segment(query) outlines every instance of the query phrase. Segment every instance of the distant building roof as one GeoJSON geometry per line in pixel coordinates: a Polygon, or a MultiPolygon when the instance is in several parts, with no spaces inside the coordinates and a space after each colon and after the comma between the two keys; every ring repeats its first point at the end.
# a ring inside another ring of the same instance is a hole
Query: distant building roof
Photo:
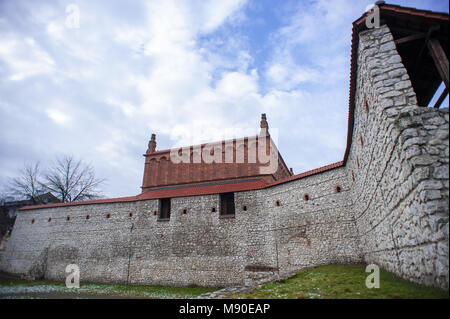
{"type": "Polygon", "coordinates": [[[7,207],[20,207],[30,205],[36,205],[36,203],[46,204],[51,203],[60,203],[60,200],[56,197],[50,192],[43,194],[37,196],[33,199],[18,200],[10,201],[5,201],[2,206],[7,207]]]}

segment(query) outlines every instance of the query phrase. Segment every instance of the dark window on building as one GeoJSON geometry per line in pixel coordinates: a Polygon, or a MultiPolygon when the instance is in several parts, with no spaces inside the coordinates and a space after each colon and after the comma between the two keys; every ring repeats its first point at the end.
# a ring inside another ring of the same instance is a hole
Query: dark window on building
{"type": "Polygon", "coordinates": [[[170,198],[166,198],[164,199],[160,199],[159,202],[159,209],[160,213],[159,218],[162,219],[168,219],[170,218],[170,214],[171,206],[170,198]]]}
{"type": "Polygon", "coordinates": [[[234,215],[235,213],[234,193],[223,193],[225,194],[220,194],[220,201],[221,205],[220,210],[220,215],[234,215]]]}
{"type": "Polygon", "coordinates": [[[247,206],[245,204],[242,209],[244,210],[242,211],[247,211],[247,206]]]}
{"type": "Polygon", "coordinates": [[[338,185],[335,187],[335,192],[337,193],[341,193],[342,191],[342,187],[338,185]]]}
{"type": "Polygon", "coordinates": [[[214,207],[212,207],[211,212],[214,213],[216,212],[216,208],[214,207]]]}
{"type": "Polygon", "coordinates": [[[304,194],[303,199],[306,201],[308,201],[310,198],[309,194],[304,194]]]}

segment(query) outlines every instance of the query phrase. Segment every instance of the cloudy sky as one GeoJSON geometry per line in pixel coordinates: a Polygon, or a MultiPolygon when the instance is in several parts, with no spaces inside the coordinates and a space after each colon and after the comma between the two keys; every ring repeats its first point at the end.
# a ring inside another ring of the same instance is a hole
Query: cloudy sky
{"type": "MultiPolygon", "coordinates": [[[[0,6],[0,189],[27,162],[39,161],[46,167],[57,156],[72,154],[92,164],[99,177],[108,178],[104,191],[107,197],[134,195],[140,192],[144,163],[143,155],[152,132],[157,134],[158,149],[247,135],[258,132],[260,113],[267,113],[270,128],[278,132],[278,145],[287,165],[297,173],[341,160],[346,149],[351,23],[363,13],[371,1],[340,0],[332,1],[315,0],[285,1],[266,0],[130,1],[39,1],[3,0],[0,6]]],[[[393,0],[389,3],[444,12],[448,12],[448,0],[421,0],[399,1],[393,0]]]]}

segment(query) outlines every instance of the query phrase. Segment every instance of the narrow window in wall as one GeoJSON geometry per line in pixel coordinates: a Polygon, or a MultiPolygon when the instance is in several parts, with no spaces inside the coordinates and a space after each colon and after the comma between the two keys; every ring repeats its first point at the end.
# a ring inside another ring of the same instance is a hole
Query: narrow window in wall
{"type": "Polygon", "coordinates": [[[243,211],[247,211],[247,207],[245,204],[242,208],[243,211]]]}
{"type": "Polygon", "coordinates": [[[353,170],[352,173],[352,181],[355,181],[355,178],[353,170]]]}
{"type": "Polygon", "coordinates": [[[281,204],[279,200],[276,200],[275,202],[275,206],[279,207],[280,205],[281,207],[281,204]]]}
{"type": "Polygon", "coordinates": [[[306,201],[308,201],[310,198],[309,194],[304,194],[303,199],[306,201]]]}
{"type": "Polygon", "coordinates": [[[182,210],[182,214],[187,214],[187,209],[185,208],[183,209],[182,210]]]}
{"type": "Polygon", "coordinates": [[[235,213],[234,193],[222,193],[224,194],[220,194],[220,203],[221,205],[220,210],[220,214],[221,216],[226,215],[234,215],[235,213]]]}
{"type": "Polygon", "coordinates": [[[341,193],[342,191],[342,187],[339,185],[338,184],[335,188],[335,192],[337,193],[341,193]]]}
{"type": "Polygon", "coordinates": [[[111,216],[110,212],[109,214],[108,212],[106,215],[106,218],[110,218],[111,216]]]}
{"type": "Polygon", "coordinates": [[[50,217],[48,220],[48,222],[51,222],[52,218],[50,217]]]}
{"type": "Polygon", "coordinates": [[[216,208],[214,207],[212,207],[211,210],[212,213],[215,213],[216,212],[216,208]]]}
{"type": "Polygon", "coordinates": [[[364,105],[366,116],[367,118],[369,114],[369,109],[368,104],[366,98],[364,98],[364,105]]]}
{"type": "Polygon", "coordinates": [[[70,216],[67,216],[66,220],[67,218],[67,221],[70,221],[70,216]]]}
{"type": "Polygon", "coordinates": [[[360,141],[362,148],[364,145],[364,144],[362,136],[360,134],[360,141]]]}
{"type": "Polygon", "coordinates": [[[131,217],[133,217],[133,213],[131,211],[128,216],[131,217]]]}
{"type": "Polygon", "coordinates": [[[159,219],[166,220],[166,219],[170,219],[171,203],[171,202],[170,198],[159,199],[159,210],[160,212],[159,219]]]}
{"type": "Polygon", "coordinates": [[[32,219],[31,222],[33,225],[35,221],[35,219],[32,219]]]}
{"type": "Polygon", "coordinates": [[[86,215],[86,220],[89,220],[90,219],[90,215],[88,215],[90,214],[86,215]]]}

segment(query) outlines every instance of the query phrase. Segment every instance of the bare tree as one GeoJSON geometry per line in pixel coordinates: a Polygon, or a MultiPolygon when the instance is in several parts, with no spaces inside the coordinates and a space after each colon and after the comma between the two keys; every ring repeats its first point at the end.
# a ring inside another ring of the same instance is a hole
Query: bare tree
{"type": "Polygon", "coordinates": [[[8,197],[5,191],[4,190],[0,190],[0,206],[3,206],[6,201],[7,201],[7,197],[8,197]]]}
{"type": "Polygon", "coordinates": [[[45,189],[51,192],[63,202],[67,202],[80,201],[98,198],[102,196],[99,187],[103,184],[105,180],[96,178],[94,170],[92,166],[84,163],[81,159],[77,160],[72,156],[66,156],[57,159],[54,165],[49,170],[45,176],[45,189]]]}
{"type": "Polygon", "coordinates": [[[19,176],[11,179],[8,186],[10,194],[16,195],[24,199],[32,200],[34,204],[35,203],[39,203],[39,196],[43,194],[44,188],[42,182],[42,175],[39,162],[35,162],[34,164],[30,163],[25,163],[24,167],[19,171],[19,176]]]}

